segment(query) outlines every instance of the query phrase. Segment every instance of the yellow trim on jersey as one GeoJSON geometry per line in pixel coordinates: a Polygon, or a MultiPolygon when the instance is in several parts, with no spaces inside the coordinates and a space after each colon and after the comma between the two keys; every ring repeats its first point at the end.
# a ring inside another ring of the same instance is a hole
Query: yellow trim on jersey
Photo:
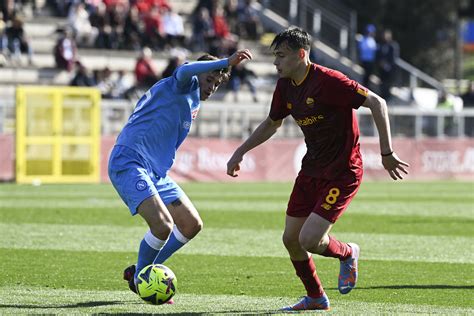
{"type": "Polygon", "coordinates": [[[307,77],[309,73],[310,69],[312,65],[312,63],[310,63],[307,67],[306,73],[305,74],[302,80],[299,82],[298,83],[293,80],[291,81],[294,86],[298,86],[302,84],[307,77]]]}
{"type": "Polygon", "coordinates": [[[358,88],[357,91],[357,93],[365,97],[369,96],[368,95],[368,90],[362,89],[363,88],[358,88]]]}

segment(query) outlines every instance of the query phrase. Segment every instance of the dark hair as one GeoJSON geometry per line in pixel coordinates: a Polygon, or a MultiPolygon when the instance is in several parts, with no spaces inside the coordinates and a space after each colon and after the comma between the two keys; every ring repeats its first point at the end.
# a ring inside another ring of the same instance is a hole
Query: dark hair
{"type": "Polygon", "coordinates": [[[302,48],[306,50],[310,50],[311,44],[311,39],[309,34],[305,31],[299,28],[291,28],[284,31],[278,34],[271,43],[270,48],[276,49],[282,44],[286,42],[289,48],[293,50],[298,50],[302,48]]]}
{"type": "MultiPolygon", "coordinates": [[[[214,71],[217,72],[221,75],[222,75],[222,80],[223,82],[227,82],[230,78],[230,73],[231,67],[227,67],[219,70],[214,71]]],[[[210,54],[204,54],[197,59],[197,61],[207,61],[218,60],[219,58],[210,54]]]]}

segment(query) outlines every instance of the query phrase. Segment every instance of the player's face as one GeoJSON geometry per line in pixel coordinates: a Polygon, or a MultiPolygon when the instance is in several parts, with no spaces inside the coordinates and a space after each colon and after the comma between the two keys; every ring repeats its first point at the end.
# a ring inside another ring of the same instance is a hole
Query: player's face
{"type": "Polygon", "coordinates": [[[299,51],[295,51],[289,48],[286,43],[282,43],[273,51],[274,59],[274,63],[273,63],[276,67],[278,74],[280,78],[292,78],[302,64],[302,60],[299,54],[299,51]]]}
{"type": "Polygon", "coordinates": [[[202,101],[206,100],[217,90],[219,86],[222,82],[222,75],[217,72],[210,72],[206,73],[203,73],[198,76],[200,89],[200,100],[202,101]]]}

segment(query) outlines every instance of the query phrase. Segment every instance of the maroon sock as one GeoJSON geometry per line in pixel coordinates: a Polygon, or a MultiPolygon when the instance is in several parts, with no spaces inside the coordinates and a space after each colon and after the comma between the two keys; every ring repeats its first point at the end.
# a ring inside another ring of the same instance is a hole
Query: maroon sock
{"type": "Polygon", "coordinates": [[[291,260],[296,271],[296,275],[300,278],[307,292],[307,296],[314,298],[318,298],[323,296],[324,292],[322,285],[318,276],[316,272],[316,268],[314,264],[313,259],[311,257],[306,260],[300,261],[295,261],[291,260]]]}
{"type": "Polygon", "coordinates": [[[321,255],[327,257],[332,257],[337,258],[341,260],[345,260],[346,259],[352,255],[352,249],[347,243],[341,242],[337,240],[331,236],[329,236],[329,243],[326,249],[321,255]]]}

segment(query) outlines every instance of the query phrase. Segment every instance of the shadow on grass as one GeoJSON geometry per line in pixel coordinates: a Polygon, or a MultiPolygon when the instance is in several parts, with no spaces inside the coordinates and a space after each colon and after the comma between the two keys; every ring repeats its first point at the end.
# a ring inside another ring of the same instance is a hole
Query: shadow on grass
{"type": "MultiPolygon", "coordinates": [[[[43,309],[82,308],[87,308],[111,305],[119,305],[125,303],[122,301],[97,301],[93,302],[84,302],[72,304],[52,305],[47,306],[37,305],[8,304],[0,304],[0,310],[3,308],[33,309],[43,309]]],[[[167,312],[166,315],[192,315],[203,315],[224,314],[245,316],[248,315],[270,315],[281,314],[282,312],[278,311],[260,310],[262,311],[255,310],[247,312],[239,311],[223,311],[201,312],[179,312],[171,313],[167,312]]],[[[100,315],[125,315],[129,316],[148,315],[156,315],[156,313],[113,313],[101,312],[100,315]]]]}
{"type": "Polygon", "coordinates": [[[123,304],[123,301],[95,301],[93,302],[82,302],[73,304],[53,305],[43,306],[45,305],[33,305],[11,304],[0,304],[0,309],[5,308],[10,308],[33,309],[47,309],[70,308],[80,308],[97,307],[101,306],[114,305],[123,304]]]}
{"type": "Polygon", "coordinates": [[[431,285],[392,285],[376,286],[358,287],[354,288],[357,290],[372,289],[443,289],[443,290],[447,289],[464,290],[468,289],[466,290],[474,289],[474,285],[444,285],[435,284],[431,285]]]}

